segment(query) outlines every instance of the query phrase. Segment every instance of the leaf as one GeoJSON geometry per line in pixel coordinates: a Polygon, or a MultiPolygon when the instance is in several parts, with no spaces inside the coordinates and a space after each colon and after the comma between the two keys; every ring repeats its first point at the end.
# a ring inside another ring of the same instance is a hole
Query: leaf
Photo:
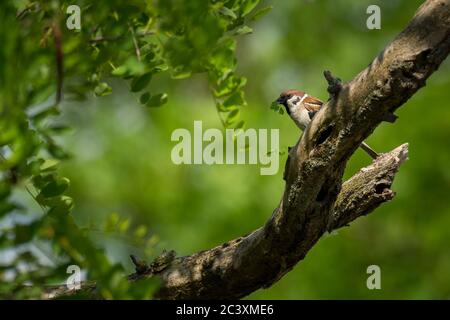
{"type": "Polygon", "coordinates": [[[166,71],[170,68],[169,67],[167,64],[163,63],[164,64],[161,64],[157,66],[153,69],[152,70],[153,73],[157,73],[166,71]]]}
{"type": "Polygon", "coordinates": [[[115,76],[123,76],[127,74],[128,70],[127,66],[126,65],[122,65],[113,70],[111,74],[115,76]]]}
{"type": "Polygon", "coordinates": [[[134,57],[130,57],[126,62],[112,71],[111,74],[115,76],[119,76],[125,78],[129,77],[142,75],[145,73],[146,69],[145,64],[140,61],[139,61],[134,57]]]}
{"type": "Polygon", "coordinates": [[[48,151],[52,157],[56,158],[57,159],[66,159],[70,158],[70,154],[67,152],[61,147],[55,144],[50,144],[48,147],[48,151]]]}
{"type": "Polygon", "coordinates": [[[238,124],[234,127],[236,130],[239,129],[243,129],[245,125],[245,122],[246,121],[242,120],[238,122],[238,124]]]}
{"type": "Polygon", "coordinates": [[[251,12],[258,4],[261,1],[259,0],[247,0],[242,7],[241,11],[241,15],[244,16],[245,16],[251,12]]]}
{"type": "Polygon", "coordinates": [[[273,6],[266,6],[268,7],[264,7],[256,11],[254,15],[250,18],[251,21],[255,21],[261,18],[268,13],[273,9],[273,6]]]}
{"type": "Polygon", "coordinates": [[[235,19],[237,18],[237,16],[234,11],[224,6],[219,9],[219,13],[230,18],[235,19]]]}
{"type": "Polygon", "coordinates": [[[71,131],[72,128],[70,126],[64,125],[52,125],[47,128],[47,130],[53,134],[62,134],[71,131]]]}
{"type": "Polygon", "coordinates": [[[13,210],[18,208],[17,204],[6,202],[1,201],[3,202],[0,202],[0,217],[2,217],[7,213],[11,212],[13,210]]]}
{"type": "Polygon", "coordinates": [[[233,106],[244,106],[246,103],[244,98],[244,94],[243,92],[239,90],[226,99],[223,104],[225,108],[227,108],[233,106]]]}
{"type": "Polygon", "coordinates": [[[239,77],[235,76],[233,72],[232,72],[227,75],[225,79],[220,79],[218,82],[217,87],[214,91],[214,95],[217,97],[221,97],[225,95],[229,94],[234,91],[241,88],[246,85],[247,79],[244,77],[239,77]]]}
{"type": "Polygon", "coordinates": [[[37,189],[41,189],[47,184],[55,180],[55,174],[53,173],[49,173],[51,174],[47,174],[41,175],[43,174],[33,176],[32,180],[33,184],[37,189]]]}
{"type": "Polygon", "coordinates": [[[240,27],[234,32],[234,35],[238,36],[239,35],[244,35],[249,34],[253,32],[253,29],[245,25],[240,27]]]}
{"type": "Polygon", "coordinates": [[[171,76],[174,79],[184,79],[190,77],[192,73],[192,71],[183,66],[178,66],[173,69],[171,76]]]}
{"type": "Polygon", "coordinates": [[[49,210],[48,214],[54,216],[66,215],[70,213],[74,206],[74,202],[72,198],[67,196],[62,196],[57,204],[49,210]]]}
{"type": "Polygon", "coordinates": [[[283,106],[278,103],[277,101],[273,101],[271,104],[270,109],[271,109],[276,112],[282,115],[284,114],[284,110],[283,106]]]}
{"type": "Polygon", "coordinates": [[[279,107],[280,109],[280,105],[277,101],[273,101],[270,106],[270,110],[271,109],[275,111],[278,111],[279,107]]]}
{"type": "Polygon", "coordinates": [[[45,185],[43,189],[41,190],[40,195],[45,198],[48,198],[58,196],[64,193],[65,190],[69,187],[70,183],[70,181],[66,178],[61,178],[56,180],[55,180],[45,185]]]}
{"type": "Polygon", "coordinates": [[[120,217],[118,213],[114,212],[108,216],[105,222],[104,231],[107,232],[112,232],[116,229],[116,225],[119,223],[120,219],[120,217]]]}
{"type": "Polygon", "coordinates": [[[230,125],[234,123],[237,119],[239,117],[240,111],[241,110],[237,109],[232,111],[228,114],[226,121],[227,124],[230,125]]]}
{"type": "Polygon", "coordinates": [[[10,195],[11,191],[11,187],[6,183],[2,183],[4,182],[0,183],[0,200],[4,200],[5,199],[10,195]]]}
{"type": "Polygon", "coordinates": [[[159,107],[163,105],[167,102],[168,98],[168,95],[165,93],[161,93],[156,95],[150,97],[150,98],[146,104],[146,107],[159,107]]]}
{"type": "Polygon", "coordinates": [[[124,219],[126,220],[121,221],[118,226],[118,228],[119,232],[124,233],[127,231],[130,225],[130,220],[128,219],[124,219]]]}
{"type": "Polygon", "coordinates": [[[140,103],[145,105],[149,100],[151,96],[150,92],[146,92],[142,94],[139,99],[140,103]]]}
{"type": "Polygon", "coordinates": [[[221,43],[212,53],[209,59],[210,64],[214,67],[215,71],[221,74],[216,76],[219,78],[222,76],[232,72],[236,65],[236,59],[235,55],[236,45],[236,39],[229,39],[221,43]]]}
{"type": "Polygon", "coordinates": [[[105,82],[100,82],[94,89],[94,94],[97,96],[104,96],[108,95],[112,93],[112,88],[105,82]]]}
{"type": "Polygon", "coordinates": [[[41,166],[44,162],[44,160],[40,158],[34,160],[29,162],[24,170],[24,173],[26,173],[26,175],[34,175],[39,174],[41,170],[40,169],[41,166]]]}
{"type": "Polygon", "coordinates": [[[59,111],[56,107],[52,106],[51,107],[40,110],[30,115],[30,118],[36,121],[39,121],[48,117],[53,116],[59,115],[59,111]]]}
{"type": "Polygon", "coordinates": [[[36,234],[41,224],[41,220],[37,220],[27,224],[17,224],[14,229],[14,236],[15,234],[14,242],[16,245],[25,243],[31,241],[36,234]]]}
{"type": "Polygon", "coordinates": [[[52,171],[56,170],[59,163],[59,160],[55,159],[45,159],[43,163],[41,164],[40,169],[41,171],[45,172],[52,171]]]}
{"type": "Polygon", "coordinates": [[[221,103],[217,103],[216,106],[218,110],[218,111],[223,112],[229,112],[235,110],[239,108],[239,106],[233,105],[227,106],[223,106],[225,105],[221,103]]]}
{"type": "Polygon", "coordinates": [[[147,231],[147,227],[145,225],[141,225],[135,230],[134,235],[134,237],[138,238],[142,238],[146,235],[147,231]]]}
{"type": "Polygon", "coordinates": [[[148,85],[151,80],[152,76],[152,72],[151,74],[150,72],[135,78],[134,77],[131,83],[131,92],[138,92],[142,90],[148,85]]]}

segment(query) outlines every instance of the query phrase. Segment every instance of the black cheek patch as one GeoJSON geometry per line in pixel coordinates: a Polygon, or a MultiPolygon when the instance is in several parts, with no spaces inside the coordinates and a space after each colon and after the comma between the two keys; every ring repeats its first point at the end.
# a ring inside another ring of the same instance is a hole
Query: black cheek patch
{"type": "Polygon", "coordinates": [[[289,108],[286,101],[285,103],[284,101],[283,106],[284,106],[286,111],[288,115],[291,115],[290,109],[289,108]]]}

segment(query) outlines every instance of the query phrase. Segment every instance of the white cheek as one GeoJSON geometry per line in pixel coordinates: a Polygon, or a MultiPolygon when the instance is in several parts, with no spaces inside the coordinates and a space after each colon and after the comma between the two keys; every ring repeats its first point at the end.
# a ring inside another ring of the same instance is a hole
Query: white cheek
{"type": "Polygon", "coordinates": [[[295,97],[287,101],[288,105],[290,110],[294,112],[297,110],[298,106],[293,102],[296,101],[296,103],[298,99],[299,98],[295,97]]]}

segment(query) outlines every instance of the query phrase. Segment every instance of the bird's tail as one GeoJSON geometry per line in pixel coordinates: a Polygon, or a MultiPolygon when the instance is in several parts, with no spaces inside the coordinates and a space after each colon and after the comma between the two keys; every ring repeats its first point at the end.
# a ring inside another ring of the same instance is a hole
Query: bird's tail
{"type": "Polygon", "coordinates": [[[379,156],[377,152],[376,152],[369,146],[364,142],[362,142],[360,146],[371,158],[375,159],[379,156]]]}

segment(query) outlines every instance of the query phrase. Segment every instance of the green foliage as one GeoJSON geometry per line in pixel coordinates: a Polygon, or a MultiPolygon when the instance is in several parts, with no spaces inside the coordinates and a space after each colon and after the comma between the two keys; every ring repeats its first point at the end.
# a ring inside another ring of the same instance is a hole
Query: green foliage
{"type": "Polygon", "coordinates": [[[284,110],[282,105],[279,104],[275,101],[271,103],[270,108],[272,110],[282,115],[283,113],[284,115],[284,110]]]}
{"type": "Polygon", "coordinates": [[[149,255],[157,240],[144,225],[134,224],[127,218],[122,219],[118,214],[110,214],[103,224],[80,228],[71,214],[77,205],[69,194],[70,180],[60,175],[58,166],[73,156],[58,144],[59,136],[71,128],[58,120],[63,101],[85,101],[90,93],[97,97],[111,95],[113,78],[123,79],[142,105],[148,107],[161,107],[167,103],[169,95],[153,84],[167,74],[174,79],[184,79],[196,73],[206,73],[218,104],[226,119],[223,125],[230,126],[238,120],[239,108],[245,105],[243,89],[246,80],[235,75],[235,36],[250,33],[251,29],[247,26],[248,16],[259,2],[254,0],[198,1],[110,1],[106,3],[85,0],[75,3],[81,7],[82,29],[70,31],[65,27],[66,9],[72,1],[24,1],[3,1],[0,6],[0,40],[2,44],[0,72],[0,218],[10,217],[14,223],[0,229],[0,249],[13,248],[17,251],[20,246],[41,243],[52,253],[52,266],[44,266],[31,250],[17,255],[13,262],[0,269],[0,294],[12,294],[14,298],[40,296],[39,286],[50,281],[64,281],[67,277],[64,266],[76,264],[88,271],[87,278],[98,282],[98,292],[105,298],[150,297],[155,288],[155,282],[129,287],[122,265],[112,262],[93,240],[92,233],[122,237],[127,243],[147,249],[144,253],[149,255]],[[13,219],[15,215],[27,216],[29,221],[21,224],[13,219]],[[21,285],[26,282],[33,282],[35,290],[24,289],[21,285]],[[26,272],[19,269],[21,264],[27,264],[26,272]],[[9,281],[5,279],[7,273],[14,275],[9,281]]]}

